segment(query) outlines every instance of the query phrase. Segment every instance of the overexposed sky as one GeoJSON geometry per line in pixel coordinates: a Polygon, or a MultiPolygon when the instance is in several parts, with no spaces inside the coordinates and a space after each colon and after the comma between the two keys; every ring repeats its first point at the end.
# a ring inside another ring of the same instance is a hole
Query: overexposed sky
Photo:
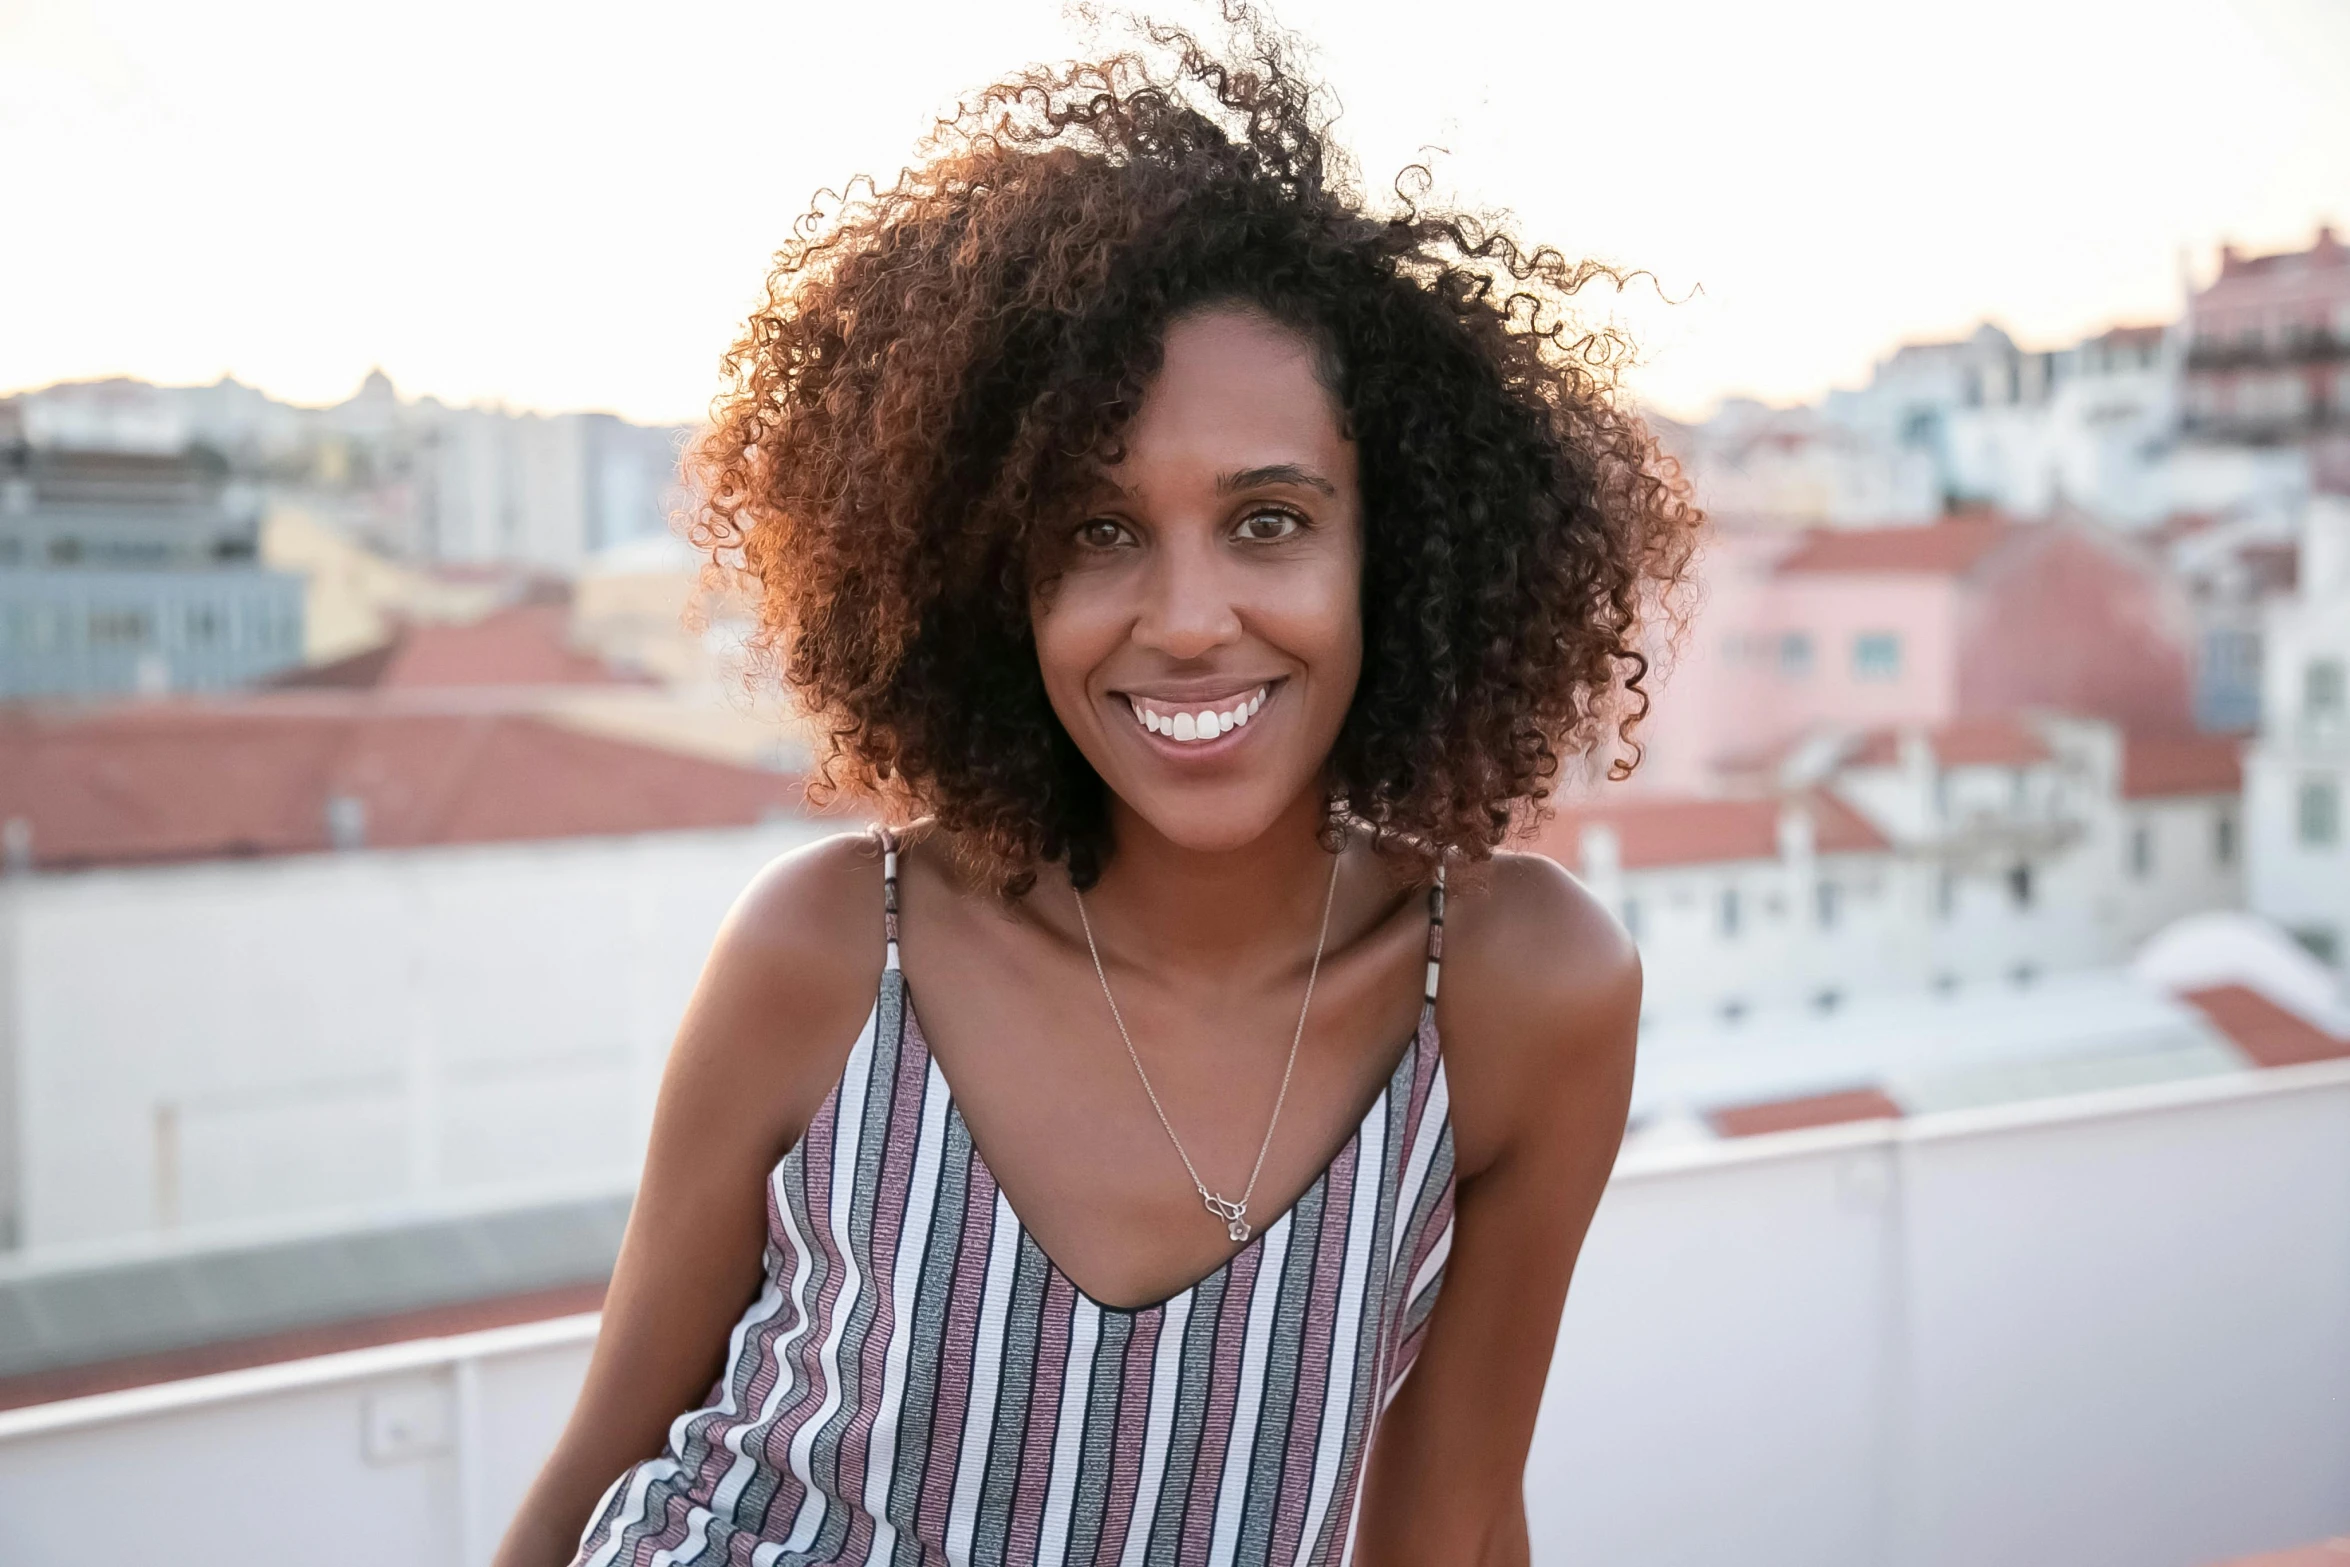
{"type": "MultiPolygon", "coordinates": [[[[790,221],[817,187],[899,167],[933,114],[965,87],[1082,42],[1057,0],[525,5],[506,1],[0,0],[0,211],[0,391],[111,373],[201,383],[227,373],[295,401],[337,401],[376,363],[408,393],[688,421],[706,406],[722,352],[790,221]]],[[[1373,0],[1286,0],[1277,15],[1318,45],[1318,67],[1346,106],[1340,129],[1376,189],[1421,147],[1440,147],[1441,188],[1516,211],[1530,236],[1657,274],[1661,286],[1614,303],[1645,345],[1635,389],[1666,412],[1695,413],[1726,393],[1793,400],[1856,381],[1896,341],[1961,332],[1988,316],[2035,345],[2176,312],[2183,262],[2208,274],[2218,243],[2298,248],[2323,219],[2350,227],[2350,0],[1981,0],[1933,6],[1882,0],[1706,0],[1465,6],[1373,0]]],[[[1166,0],[1160,14],[1195,19],[1193,0],[1166,0]]]]}

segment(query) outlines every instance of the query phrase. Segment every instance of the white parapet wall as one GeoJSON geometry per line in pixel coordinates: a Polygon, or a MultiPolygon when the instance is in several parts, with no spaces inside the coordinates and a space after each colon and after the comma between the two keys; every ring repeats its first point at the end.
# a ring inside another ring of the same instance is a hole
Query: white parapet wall
{"type": "Polygon", "coordinates": [[[150,1238],[189,1240],[243,1224],[634,1178],[666,1050],[713,936],[738,893],[775,855],[854,824],[792,816],[758,826],[400,850],[377,850],[0,878],[0,1232],[30,1253],[150,1238]]]}
{"type": "MultiPolygon", "coordinates": [[[[2016,1106],[1628,1154],[1595,1221],[1565,1320],[1526,1479],[1534,1557],[1543,1567],[1948,1567],[2060,1562],[2069,1567],[2198,1567],[2350,1527],[2350,1063],[2329,1063],[2016,1106]]],[[[366,1351],[0,1414],[0,1561],[19,1567],[153,1557],[181,1567],[360,1567],[427,1562],[479,1567],[569,1409],[595,1329],[585,1317],[366,1351]]]]}

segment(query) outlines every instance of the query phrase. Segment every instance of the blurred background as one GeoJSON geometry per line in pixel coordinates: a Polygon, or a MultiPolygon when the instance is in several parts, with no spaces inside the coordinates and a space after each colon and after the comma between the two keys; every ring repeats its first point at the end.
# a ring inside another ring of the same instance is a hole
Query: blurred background
{"type": "MultiPolygon", "coordinates": [[[[1830,3],[1428,7],[1289,0],[1372,192],[1420,158],[1449,198],[1514,212],[1528,234],[1645,274],[1586,303],[1641,344],[1627,386],[1716,519],[1695,619],[1672,656],[1633,782],[1577,785],[1531,838],[1611,903],[1642,946],[1649,981],[1632,1131],[1580,1268],[1526,1482],[1537,1562],[2193,1566],[2350,1560],[2350,13],[2344,0],[1993,0],[1960,9],[1830,3]]],[[[673,535],[678,460],[775,246],[818,188],[895,171],[955,94],[1016,65],[1089,47],[1058,5],[349,6],[0,0],[0,135],[12,221],[0,243],[0,1559],[84,1561],[97,1497],[111,1537],[231,1563],[483,1562],[577,1387],[672,1027],[723,909],[767,857],[846,824],[806,810],[804,737],[744,663],[745,618],[673,535]]]]}

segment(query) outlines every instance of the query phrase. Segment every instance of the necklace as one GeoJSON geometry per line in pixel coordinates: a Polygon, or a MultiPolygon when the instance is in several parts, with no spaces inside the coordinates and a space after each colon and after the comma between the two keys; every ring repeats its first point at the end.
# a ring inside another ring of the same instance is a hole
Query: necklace
{"type": "Polygon", "coordinates": [[[1231,1241],[1247,1242],[1253,1230],[1245,1216],[1286,1099],[1324,947],[1335,890],[1339,857],[1333,854],[1331,875],[1303,1001],[1271,1117],[1244,1189],[1237,1200],[1224,1197],[1208,1188],[1181,1142],[1152,1085],[1109,986],[1080,890],[1071,885],[1090,955],[1105,998],[1122,1041],[1158,1119],[1192,1181],[1207,1211],[1225,1224],[1231,1241]]]}

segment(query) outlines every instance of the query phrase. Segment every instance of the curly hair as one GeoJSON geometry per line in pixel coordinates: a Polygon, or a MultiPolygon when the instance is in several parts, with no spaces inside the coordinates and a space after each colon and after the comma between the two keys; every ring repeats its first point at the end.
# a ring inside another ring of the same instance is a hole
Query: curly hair
{"type": "Polygon", "coordinates": [[[1174,319],[1212,304],[1254,305],[1316,344],[1359,457],[1364,531],[1362,676],[1330,759],[1326,825],[1348,817],[1427,870],[1448,851],[1482,860],[1549,791],[1563,761],[1615,734],[1619,777],[1639,759],[1630,731],[1648,709],[1645,622],[1684,580],[1701,517],[1616,387],[1628,346],[1611,330],[1576,326],[1570,296],[1611,269],[1516,240],[1502,221],[1427,207],[1427,169],[1406,169],[1385,214],[1367,204],[1291,43],[1234,0],[1221,53],[1179,28],[1145,22],[1136,50],[1002,79],[937,122],[914,166],[885,189],[862,179],[800,219],[726,364],[726,386],[690,459],[703,498],[693,538],[755,587],[763,651],[828,740],[813,785],[819,799],[846,791],[896,814],[930,813],[1011,894],[1060,859],[1084,885],[1108,850],[1106,789],[1051,711],[1033,643],[1030,602],[1097,464],[1114,462],[1174,319]]]}

